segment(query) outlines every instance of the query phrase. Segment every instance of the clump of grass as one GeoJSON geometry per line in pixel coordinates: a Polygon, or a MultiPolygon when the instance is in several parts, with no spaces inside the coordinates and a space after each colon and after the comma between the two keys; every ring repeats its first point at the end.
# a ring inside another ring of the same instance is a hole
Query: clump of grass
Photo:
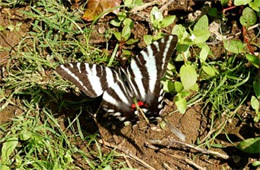
{"type": "Polygon", "coordinates": [[[17,168],[28,169],[26,168],[47,169],[63,169],[69,167],[73,169],[76,167],[73,162],[72,154],[78,152],[76,147],[71,144],[69,138],[61,129],[56,119],[52,115],[48,109],[44,108],[39,108],[36,102],[29,103],[28,101],[24,100],[23,114],[12,119],[12,121],[6,124],[1,126],[1,130],[0,133],[2,137],[0,143],[2,144],[1,157],[1,163],[2,167],[17,168]],[[44,119],[43,123],[41,120],[41,115],[44,119]]]}
{"type": "MultiPolygon", "coordinates": [[[[58,76],[54,72],[55,67],[61,63],[77,61],[83,61],[93,63],[100,63],[108,61],[106,54],[88,44],[88,37],[91,29],[83,24],[80,18],[81,14],[76,11],[70,13],[61,1],[41,0],[35,1],[29,11],[20,11],[31,23],[32,27],[25,37],[20,41],[8,63],[5,70],[4,76],[0,83],[0,112],[10,105],[14,105],[23,111],[22,113],[15,117],[9,122],[0,126],[1,161],[0,165],[0,169],[27,169],[31,168],[40,169],[80,169],[83,163],[85,167],[94,169],[99,168],[103,168],[113,163],[115,156],[115,152],[103,152],[96,139],[98,135],[87,134],[82,130],[79,122],[76,118],[64,129],[61,128],[58,120],[53,116],[66,107],[68,102],[62,96],[72,85],[58,76]],[[82,142],[87,141],[84,151],[77,146],[80,139],[82,142]],[[82,161],[78,165],[76,159],[80,157],[82,161]],[[51,108],[54,104],[55,109],[51,108]]],[[[7,0],[1,4],[6,5],[19,5],[18,1],[12,2],[7,0]]],[[[89,100],[84,100],[85,105],[89,100]]]]}
{"type": "Polygon", "coordinates": [[[239,59],[235,56],[230,56],[224,61],[212,62],[211,65],[218,67],[219,73],[209,81],[205,82],[202,88],[202,93],[204,93],[204,99],[205,103],[202,112],[205,112],[206,108],[210,110],[210,119],[211,117],[210,126],[210,132],[215,132],[205,138],[198,143],[203,145],[205,144],[209,147],[214,145],[214,141],[218,135],[224,128],[228,120],[233,119],[241,105],[243,105],[248,98],[249,94],[253,91],[252,86],[253,79],[256,72],[254,68],[249,68],[245,66],[247,61],[243,59],[239,59]]]}
{"type": "Polygon", "coordinates": [[[77,116],[65,129],[62,129],[57,119],[53,115],[52,111],[46,108],[40,108],[38,104],[39,101],[33,101],[23,100],[20,108],[23,110],[22,114],[14,118],[9,122],[0,126],[1,146],[1,161],[0,166],[4,169],[26,169],[30,168],[41,169],[80,169],[79,165],[93,169],[105,167],[112,163],[117,155],[115,152],[103,152],[99,144],[96,139],[97,135],[96,134],[92,134],[87,135],[83,133],[77,116]],[[80,143],[84,143],[84,141],[89,141],[83,146],[85,147],[84,151],[79,148],[80,143]],[[76,131],[73,127],[76,122],[76,131]],[[76,160],[80,158],[80,163],[76,160]],[[78,141],[82,139],[82,142],[78,141]]]}

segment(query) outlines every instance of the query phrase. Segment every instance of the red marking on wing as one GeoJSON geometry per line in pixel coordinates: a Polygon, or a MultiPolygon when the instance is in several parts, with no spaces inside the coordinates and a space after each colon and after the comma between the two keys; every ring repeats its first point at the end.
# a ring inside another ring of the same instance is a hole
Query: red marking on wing
{"type": "MultiPolygon", "coordinates": [[[[139,107],[146,107],[147,109],[148,105],[141,101],[138,101],[137,104],[139,107]]],[[[132,104],[131,106],[131,110],[135,110],[136,108],[136,104],[132,104]]]]}

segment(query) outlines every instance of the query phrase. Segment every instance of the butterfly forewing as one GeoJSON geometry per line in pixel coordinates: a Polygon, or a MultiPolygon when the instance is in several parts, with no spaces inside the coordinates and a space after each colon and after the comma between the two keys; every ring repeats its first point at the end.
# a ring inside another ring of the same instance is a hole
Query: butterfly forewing
{"type": "Polygon", "coordinates": [[[66,79],[72,82],[73,83],[83,91],[87,96],[92,97],[97,97],[103,94],[105,90],[117,82],[118,78],[119,78],[117,72],[107,67],[102,66],[93,64],[83,63],[69,63],[58,66],[55,70],[66,79]]]}
{"type": "Polygon", "coordinates": [[[145,102],[149,105],[152,104],[156,104],[157,99],[160,95],[160,91],[161,87],[160,82],[161,79],[165,74],[170,57],[172,56],[175,50],[175,47],[177,43],[177,36],[170,35],[165,37],[158,41],[154,42],[146,48],[140,52],[141,53],[135,57],[131,62],[130,66],[127,71],[128,73],[130,83],[134,90],[136,97],[145,102]]]}

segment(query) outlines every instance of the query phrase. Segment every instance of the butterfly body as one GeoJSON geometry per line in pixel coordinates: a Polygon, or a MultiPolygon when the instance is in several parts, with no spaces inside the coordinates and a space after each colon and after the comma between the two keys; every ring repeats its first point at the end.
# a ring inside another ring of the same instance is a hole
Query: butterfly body
{"type": "Polygon", "coordinates": [[[107,112],[122,121],[133,121],[137,118],[136,111],[137,105],[144,108],[149,111],[149,114],[153,116],[158,116],[163,96],[163,92],[160,82],[166,71],[167,65],[171,56],[173,55],[177,41],[177,37],[170,35],[158,41],[154,42],[143,50],[132,60],[128,68],[119,72],[107,67],[94,64],[84,63],[68,63],[57,67],[56,71],[65,78],[73,83],[89,97],[97,97],[102,95],[102,106],[107,112]]]}

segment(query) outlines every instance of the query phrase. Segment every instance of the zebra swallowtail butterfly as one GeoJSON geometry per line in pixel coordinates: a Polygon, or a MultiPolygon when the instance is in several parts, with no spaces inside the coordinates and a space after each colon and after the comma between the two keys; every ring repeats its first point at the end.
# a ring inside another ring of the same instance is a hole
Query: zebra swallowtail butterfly
{"type": "Polygon", "coordinates": [[[162,101],[164,93],[160,82],[166,71],[168,62],[170,58],[174,53],[177,41],[177,36],[169,35],[157,41],[154,42],[141,51],[140,54],[131,60],[130,65],[126,70],[122,69],[118,72],[110,68],[100,65],[85,63],[69,63],[58,66],[56,70],[61,76],[75,84],[82,91],[88,96],[94,98],[102,95],[102,106],[109,114],[116,117],[121,121],[133,121],[137,119],[136,110],[136,106],[134,100],[135,99],[140,107],[145,107],[144,110],[148,110],[149,116],[153,117],[159,115],[159,112],[162,106],[162,101]]]}

